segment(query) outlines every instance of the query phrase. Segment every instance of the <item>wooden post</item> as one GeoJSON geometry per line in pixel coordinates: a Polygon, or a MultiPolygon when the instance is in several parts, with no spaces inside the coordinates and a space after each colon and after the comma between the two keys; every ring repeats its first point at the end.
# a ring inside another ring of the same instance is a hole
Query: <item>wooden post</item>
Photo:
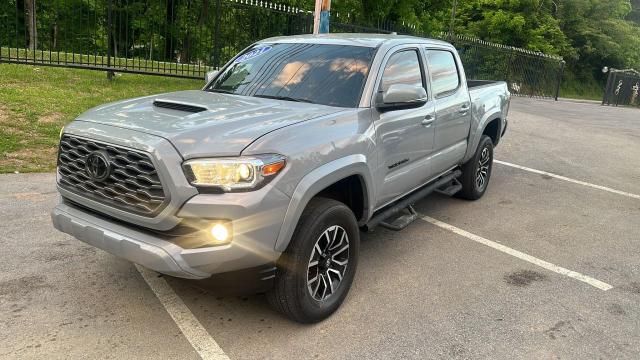
{"type": "Polygon", "coordinates": [[[315,0],[314,19],[314,20],[313,34],[318,34],[319,32],[319,24],[322,1],[323,0],[315,0]]]}
{"type": "Polygon", "coordinates": [[[315,0],[314,23],[314,34],[325,33],[329,33],[329,28],[330,10],[331,0],[315,0]]]}

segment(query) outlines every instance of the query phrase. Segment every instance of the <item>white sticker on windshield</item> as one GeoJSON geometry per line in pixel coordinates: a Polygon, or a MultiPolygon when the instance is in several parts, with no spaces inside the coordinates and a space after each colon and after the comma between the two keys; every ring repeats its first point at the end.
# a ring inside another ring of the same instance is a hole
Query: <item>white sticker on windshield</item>
{"type": "Polygon", "coordinates": [[[272,49],[272,46],[264,46],[266,47],[262,47],[254,49],[236,58],[234,62],[237,63],[243,62],[256,57],[265,53],[272,49]]]}

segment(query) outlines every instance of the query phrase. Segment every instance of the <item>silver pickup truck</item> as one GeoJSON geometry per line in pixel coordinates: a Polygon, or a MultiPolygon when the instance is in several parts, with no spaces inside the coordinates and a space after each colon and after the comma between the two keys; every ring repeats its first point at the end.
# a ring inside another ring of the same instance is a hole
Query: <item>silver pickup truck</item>
{"type": "Polygon", "coordinates": [[[473,200],[481,197],[487,189],[492,167],[493,149],[505,133],[510,95],[505,82],[467,81],[455,47],[443,41],[396,35],[334,34],[270,38],[251,45],[211,76],[202,90],[184,91],[120,101],[90,109],[64,128],[61,134],[56,181],[62,199],[51,214],[55,228],[114,255],[171,276],[193,279],[238,275],[233,285],[259,285],[275,308],[298,322],[318,322],[333,313],[345,299],[357,270],[360,233],[380,225],[399,231],[418,216],[410,205],[433,191],[473,200]]]}

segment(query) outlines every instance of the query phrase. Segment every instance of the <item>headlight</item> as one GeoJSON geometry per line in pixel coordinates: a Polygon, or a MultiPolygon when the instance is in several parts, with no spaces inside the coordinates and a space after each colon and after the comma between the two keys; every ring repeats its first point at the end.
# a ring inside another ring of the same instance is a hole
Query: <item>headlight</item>
{"type": "Polygon", "coordinates": [[[191,184],[197,187],[203,188],[216,188],[226,192],[239,191],[245,191],[259,188],[265,184],[284,168],[285,164],[285,158],[280,155],[260,155],[260,156],[225,158],[195,159],[186,161],[183,165],[186,177],[191,184]]]}

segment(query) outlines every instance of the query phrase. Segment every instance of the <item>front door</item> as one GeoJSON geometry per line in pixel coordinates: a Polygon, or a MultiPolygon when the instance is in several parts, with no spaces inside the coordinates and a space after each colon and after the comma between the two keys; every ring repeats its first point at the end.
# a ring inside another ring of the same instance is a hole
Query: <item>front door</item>
{"type": "MultiPolygon", "coordinates": [[[[434,102],[430,100],[420,108],[407,109],[382,112],[373,109],[378,151],[377,185],[378,195],[377,209],[382,206],[426,182],[431,174],[429,155],[433,152],[434,142],[434,127],[435,113],[434,102]]],[[[385,92],[392,84],[403,84],[426,87],[426,78],[420,50],[413,48],[406,48],[394,52],[387,57],[382,76],[378,85],[378,92],[385,92]]]]}

